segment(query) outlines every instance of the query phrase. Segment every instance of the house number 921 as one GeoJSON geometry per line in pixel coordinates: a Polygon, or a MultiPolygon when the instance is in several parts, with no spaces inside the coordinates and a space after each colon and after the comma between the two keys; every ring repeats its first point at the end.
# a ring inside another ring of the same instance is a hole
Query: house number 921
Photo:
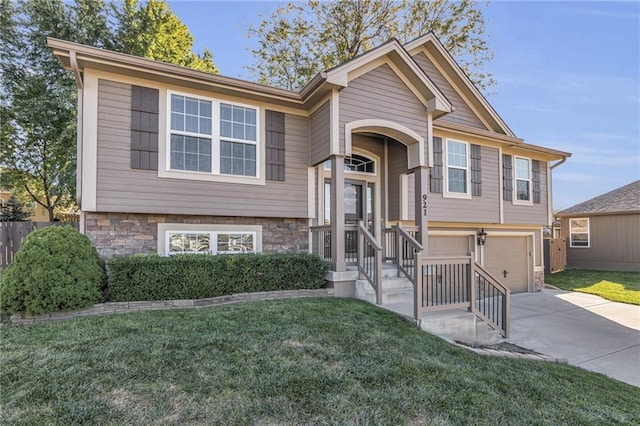
{"type": "Polygon", "coordinates": [[[422,200],[423,216],[427,216],[427,194],[422,194],[422,200]]]}

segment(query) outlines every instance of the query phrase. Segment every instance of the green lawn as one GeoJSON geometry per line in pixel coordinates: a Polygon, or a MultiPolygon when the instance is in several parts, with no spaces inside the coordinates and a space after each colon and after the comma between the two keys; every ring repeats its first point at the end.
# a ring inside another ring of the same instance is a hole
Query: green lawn
{"type": "Polygon", "coordinates": [[[482,356],[454,346],[421,331],[394,314],[360,301],[330,298],[253,302],[216,308],[146,312],[83,319],[41,325],[0,327],[0,396],[2,424],[72,424],[458,424],[640,424],[640,389],[595,373],[566,365],[482,356]]]}
{"type": "Polygon", "coordinates": [[[545,282],[552,285],[565,290],[575,291],[593,294],[597,295],[605,299],[618,302],[640,305],[640,273],[629,272],[592,271],[584,270],[567,270],[545,277],[545,282]]]}

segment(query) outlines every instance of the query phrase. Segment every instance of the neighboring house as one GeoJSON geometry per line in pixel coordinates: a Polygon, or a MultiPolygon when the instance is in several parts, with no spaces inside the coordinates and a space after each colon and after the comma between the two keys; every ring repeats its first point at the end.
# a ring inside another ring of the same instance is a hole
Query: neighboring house
{"type": "Polygon", "coordinates": [[[640,272],[640,180],[639,180],[559,212],[556,216],[561,219],[563,236],[567,241],[567,269],[578,269],[628,271],[640,272]]]}
{"type": "Polygon", "coordinates": [[[353,294],[354,277],[349,265],[359,263],[363,271],[367,259],[382,249],[386,259],[397,257],[390,227],[401,222],[424,248],[412,259],[469,258],[516,292],[535,291],[543,286],[543,229],[551,224],[551,171],[571,154],[526,143],[515,135],[458,66],[434,35],[428,34],[404,45],[394,39],[356,58],[317,75],[298,93],[54,39],[47,41],[65,68],[73,70],[79,89],[78,202],[81,207],[81,228],[105,258],[135,253],[159,253],[315,252],[332,263],[328,280],[346,294],[353,294]],[[356,238],[369,234],[374,240],[363,259],[358,260],[356,238]]]}

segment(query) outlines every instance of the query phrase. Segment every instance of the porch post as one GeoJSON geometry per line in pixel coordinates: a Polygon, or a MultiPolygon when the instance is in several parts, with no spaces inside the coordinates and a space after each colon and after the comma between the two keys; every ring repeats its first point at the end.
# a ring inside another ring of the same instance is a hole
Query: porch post
{"type": "Polygon", "coordinates": [[[331,254],[332,262],[331,267],[333,271],[339,272],[346,271],[345,252],[345,226],[344,219],[345,215],[344,204],[344,155],[333,155],[331,158],[331,192],[330,196],[331,208],[331,214],[330,221],[332,226],[331,239],[331,254]]]}
{"type": "Polygon", "coordinates": [[[423,247],[422,255],[423,259],[427,255],[428,231],[428,217],[429,201],[428,197],[429,169],[427,166],[420,166],[413,169],[415,174],[415,224],[418,228],[419,234],[417,240],[423,247]]]}

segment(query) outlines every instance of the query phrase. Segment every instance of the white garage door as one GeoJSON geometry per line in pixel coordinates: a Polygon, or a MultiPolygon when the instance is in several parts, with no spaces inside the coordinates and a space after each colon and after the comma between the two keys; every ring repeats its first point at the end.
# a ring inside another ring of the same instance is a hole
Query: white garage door
{"type": "Polygon", "coordinates": [[[512,293],[523,292],[528,291],[528,282],[529,278],[528,265],[528,237],[506,237],[492,236],[488,238],[484,247],[484,265],[485,269],[510,289],[512,293]]]}

